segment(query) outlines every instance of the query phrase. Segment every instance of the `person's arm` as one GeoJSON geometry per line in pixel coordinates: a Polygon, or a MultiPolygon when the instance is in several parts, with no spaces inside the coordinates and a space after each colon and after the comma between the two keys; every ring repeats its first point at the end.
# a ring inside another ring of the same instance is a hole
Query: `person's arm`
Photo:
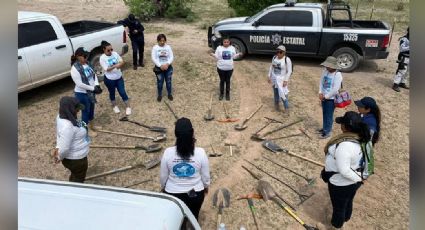
{"type": "Polygon", "coordinates": [[[337,72],[334,77],[333,81],[334,81],[332,85],[331,91],[329,93],[325,94],[325,98],[328,99],[336,95],[339,91],[341,87],[342,79],[342,74],[339,72],[337,72]]]}
{"type": "Polygon", "coordinates": [[[402,39],[400,42],[400,53],[409,54],[410,48],[407,42],[406,43],[406,39],[402,39]]]}
{"type": "Polygon", "coordinates": [[[171,65],[174,59],[174,58],[173,52],[170,46],[168,46],[169,54],[168,63],[167,61],[168,65],[171,65]]]}
{"type": "Polygon", "coordinates": [[[284,78],[284,81],[288,82],[292,74],[292,63],[291,59],[285,56],[286,62],[286,66],[285,66],[287,71],[284,78]]]}
{"type": "Polygon", "coordinates": [[[56,147],[58,150],[58,160],[63,160],[67,154],[68,154],[71,147],[73,137],[74,137],[73,127],[61,127],[58,129],[57,142],[56,147]]]}
{"type": "Polygon", "coordinates": [[[155,45],[152,49],[151,56],[151,58],[153,62],[156,65],[154,66],[160,67],[161,65],[159,61],[159,58],[157,54],[157,48],[155,45]]]}
{"type": "Polygon", "coordinates": [[[169,176],[169,170],[167,164],[166,152],[164,152],[164,153],[161,160],[160,169],[160,180],[161,190],[164,190],[169,176]]]}
{"type": "Polygon", "coordinates": [[[219,60],[220,47],[221,46],[217,47],[214,53],[211,53],[209,54],[217,60],[219,60]]]}
{"type": "Polygon", "coordinates": [[[115,68],[116,67],[110,66],[109,66],[104,57],[104,56],[103,54],[100,58],[99,62],[101,66],[104,71],[109,72],[115,68]]]}
{"type": "Polygon", "coordinates": [[[118,62],[117,64],[113,65],[114,66],[116,67],[114,68],[121,68],[124,64],[124,62],[122,58],[118,53],[114,52],[113,55],[117,58],[118,62]]]}
{"type": "Polygon", "coordinates": [[[72,79],[77,87],[90,91],[92,91],[94,90],[94,86],[88,85],[83,83],[81,77],[81,76],[77,69],[73,66],[71,69],[71,75],[72,79]]]}
{"type": "Polygon", "coordinates": [[[339,173],[344,177],[355,182],[359,182],[363,180],[362,179],[361,176],[354,171],[351,167],[351,161],[350,156],[357,154],[353,148],[352,143],[348,142],[341,142],[338,146],[335,151],[336,166],[339,173]]]}
{"type": "Polygon", "coordinates": [[[204,150],[202,150],[202,154],[203,156],[201,162],[201,170],[200,175],[201,173],[201,179],[205,188],[206,188],[206,193],[208,192],[208,188],[211,182],[209,166],[209,163],[208,158],[204,150]]]}

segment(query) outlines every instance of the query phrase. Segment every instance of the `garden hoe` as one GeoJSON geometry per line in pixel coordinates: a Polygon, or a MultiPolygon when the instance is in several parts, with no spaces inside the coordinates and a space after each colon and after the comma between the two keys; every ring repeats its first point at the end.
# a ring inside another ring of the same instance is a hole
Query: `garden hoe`
{"type": "Polygon", "coordinates": [[[231,197],[230,191],[226,188],[220,188],[216,190],[213,195],[213,205],[214,207],[218,207],[217,222],[217,230],[221,222],[223,211],[224,208],[228,208],[230,205],[230,195],[231,197]]]}
{"type": "Polygon", "coordinates": [[[143,127],[148,129],[149,130],[155,132],[159,132],[164,133],[166,132],[166,128],[162,127],[154,126],[149,126],[142,123],[130,120],[129,120],[127,116],[125,116],[121,118],[120,117],[119,121],[126,121],[143,127]]]}
{"type": "Polygon", "coordinates": [[[271,159],[266,157],[267,156],[263,156],[263,158],[269,161],[282,168],[287,170],[292,173],[302,178],[306,181],[308,185],[313,185],[315,182],[315,178],[309,178],[298,173],[278,163],[271,159]]]}
{"type": "Polygon", "coordinates": [[[139,138],[145,139],[149,139],[153,141],[154,142],[158,142],[162,141],[166,139],[166,134],[164,133],[157,135],[159,136],[153,137],[145,136],[141,135],[131,134],[119,132],[110,131],[106,130],[97,130],[95,131],[104,133],[120,135],[125,136],[139,138]]]}
{"type": "Polygon", "coordinates": [[[179,118],[174,111],[170,105],[165,101],[164,102],[169,110],[170,110],[176,120],[176,122],[179,118]]]}
{"type": "Polygon", "coordinates": [[[246,118],[242,123],[243,124],[238,124],[234,126],[235,129],[239,131],[241,131],[247,128],[247,127],[246,123],[261,109],[263,105],[260,105],[257,109],[246,118]]]}
{"type": "Polygon", "coordinates": [[[232,122],[235,122],[239,120],[240,119],[235,118],[231,118],[227,111],[225,104],[223,102],[224,113],[225,111],[225,117],[227,118],[219,120],[217,121],[221,122],[226,123],[232,122]]]}
{"type": "Polygon", "coordinates": [[[90,145],[90,148],[110,148],[127,149],[144,150],[145,150],[146,153],[156,152],[160,150],[161,150],[162,147],[161,146],[157,144],[152,144],[154,145],[145,146],[141,145],[131,146],[116,146],[98,145],[90,145]]]}
{"type": "Polygon", "coordinates": [[[254,140],[262,141],[266,139],[265,136],[266,136],[275,132],[279,131],[283,129],[291,126],[303,121],[303,119],[299,119],[299,120],[286,125],[281,126],[262,135],[257,134],[252,136],[254,140]]]}
{"type": "Polygon", "coordinates": [[[306,229],[309,230],[319,230],[318,228],[308,225],[301,220],[291,209],[285,206],[278,200],[275,192],[272,187],[267,181],[261,180],[260,180],[257,187],[258,191],[260,192],[262,196],[264,201],[267,202],[268,200],[272,200],[274,202],[280,207],[283,209],[292,217],[306,229]]]}
{"type": "Polygon", "coordinates": [[[207,113],[204,117],[204,120],[209,121],[213,120],[215,117],[216,116],[212,115],[212,98],[213,96],[211,92],[211,95],[210,99],[209,108],[207,113]]]}

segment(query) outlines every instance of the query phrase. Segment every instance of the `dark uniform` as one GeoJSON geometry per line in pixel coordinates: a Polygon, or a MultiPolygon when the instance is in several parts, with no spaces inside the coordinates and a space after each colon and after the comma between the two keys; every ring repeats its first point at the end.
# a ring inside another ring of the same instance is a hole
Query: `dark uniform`
{"type": "Polygon", "coordinates": [[[138,19],[137,20],[133,14],[129,14],[128,18],[126,18],[123,22],[124,26],[128,27],[129,31],[129,36],[131,40],[132,44],[133,56],[133,63],[134,69],[137,69],[137,65],[144,67],[143,57],[144,55],[144,28],[143,26],[138,19]],[[138,55],[139,53],[139,57],[138,59],[138,55]]]}

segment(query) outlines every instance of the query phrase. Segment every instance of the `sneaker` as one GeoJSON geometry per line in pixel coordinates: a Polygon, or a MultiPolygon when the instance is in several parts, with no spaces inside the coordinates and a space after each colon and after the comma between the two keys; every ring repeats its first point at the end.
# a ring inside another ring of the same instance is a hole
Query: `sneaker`
{"type": "Polygon", "coordinates": [[[319,137],[319,139],[326,139],[330,137],[330,134],[328,134],[322,133],[319,137]]]}
{"type": "Polygon", "coordinates": [[[400,89],[398,84],[394,83],[392,89],[397,92],[400,92],[400,89]]]}
{"type": "Polygon", "coordinates": [[[223,100],[224,95],[223,97],[222,93],[219,97],[220,102],[222,100],[223,100]]]}
{"type": "Polygon", "coordinates": [[[129,107],[127,107],[126,110],[126,115],[131,115],[132,109],[129,107]]]}
{"type": "Polygon", "coordinates": [[[161,102],[162,98],[162,96],[158,96],[157,99],[158,102],[161,102]]]}
{"type": "Polygon", "coordinates": [[[405,83],[401,83],[398,85],[400,88],[408,89],[411,87],[408,87],[405,83]]]}
{"type": "Polygon", "coordinates": [[[230,101],[230,95],[228,94],[226,94],[226,100],[229,101],[230,101]]]}
{"type": "Polygon", "coordinates": [[[116,106],[114,106],[113,109],[114,112],[118,114],[119,112],[120,114],[120,109],[116,106]]]}
{"type": "Polygon", "coordinates": [[[172,95],[168,95],[168,99],[171,101],[173,101],[173,96],[172,95]]]}
{"type": "Polygon", "coordinates": [[[324,131],[323,128],[321,129],[317,129],[316,132],[318,134],[323,134],[324,131]]]}
{"type": "Polygon", "coordinates": [[[144,63],[139,63],[139,66],[144,67],[145,66],[144,63]]]}

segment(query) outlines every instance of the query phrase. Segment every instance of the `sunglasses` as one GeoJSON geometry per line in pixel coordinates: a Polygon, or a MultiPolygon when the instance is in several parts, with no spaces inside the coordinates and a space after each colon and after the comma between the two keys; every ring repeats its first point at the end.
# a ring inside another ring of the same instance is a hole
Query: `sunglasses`
{"type": "Polygon", "coordinates": [[[106,52],[112,52],[114,50],[112,49],[106,49],[106,52]]]}
{"type": "Polygon", "coordinates": [[[277,51],[277,53],[284,53],[284,51],[277,51]]]}

